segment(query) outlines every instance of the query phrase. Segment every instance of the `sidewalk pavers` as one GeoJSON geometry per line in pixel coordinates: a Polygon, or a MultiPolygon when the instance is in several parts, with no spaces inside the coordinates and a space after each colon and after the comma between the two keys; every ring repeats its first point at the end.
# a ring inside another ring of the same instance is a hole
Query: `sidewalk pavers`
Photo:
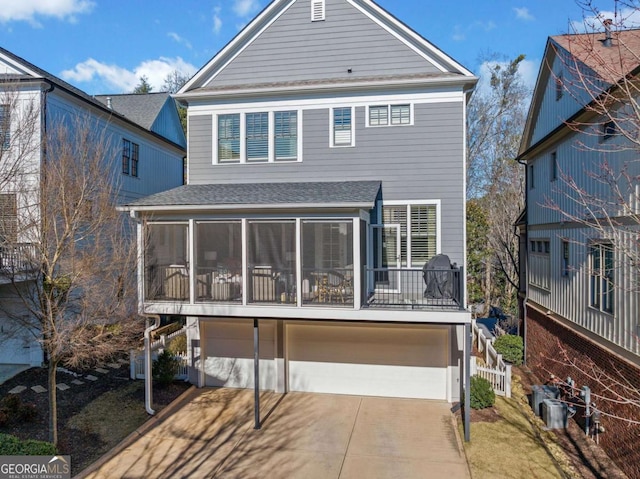
{"type": "Polygon", "coordinates": [[[99,368],[95,368],[95,371],[102,374],[107,374],[109,371],[106,369],[98,367],[99,368]]]}
{"type": "Polygon", "coordinates": [[[42,393],[47,392],[47,389],[39,385],[37,385],[30,388],[37,393],[42,393]]]}
{"type": "Polygon", "coordinates": [[[64,391],[70,389],[70,388],[71,387],[64,383],[58,383],[60,384],[56,384],[56,388],[61,391],[64,391]]]}
{"type": "Polygon", "coordinates": [[[84,384],[84,382],[77,379],[73,380],[70,382],[75,385],[80,385],[84,384]]]}
{"type": "Polygon", "coordinates": [[[99,379],[95,376],[91,375],[87,375],[86,377],[85,375],[85,379],[89,380],[90,381],[96,381],[99,379]]]}

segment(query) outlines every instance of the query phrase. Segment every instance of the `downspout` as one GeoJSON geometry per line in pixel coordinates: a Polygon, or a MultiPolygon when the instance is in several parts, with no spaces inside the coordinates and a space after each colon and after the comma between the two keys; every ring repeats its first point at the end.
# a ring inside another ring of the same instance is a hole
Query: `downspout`
{"type": "MultiPolygon", "coordinates": [[[[525,241],[525,267],[524,278],[525,284],[523,302],[522,334],[523,338],[523,365],[527,366],[527,317],[528,285],[528,272],[529,268],[528,261],[528,249],[529,245],[528,226],[528,183],[529,172],[527,166],[527,162],[520,159],[516,159],[517,162],[525,168],[525,200],[524,209],[526,218],[524,231],[526,236],[525,241]]],[[[519,276],[523,277],[522,272],[519,276]]]]}
{"type": "Polygon", "coordinates": [[[160,326],[160,315],[146,315],[147,321],[147,325],[150,319],[154,319],[154,324],[146,328],[144,332],[145,374],[145,406],[146,412],[150,415],[154,415],[155,411],[152,407],[152,368],[151,345],[151,332],[160,326]]]}

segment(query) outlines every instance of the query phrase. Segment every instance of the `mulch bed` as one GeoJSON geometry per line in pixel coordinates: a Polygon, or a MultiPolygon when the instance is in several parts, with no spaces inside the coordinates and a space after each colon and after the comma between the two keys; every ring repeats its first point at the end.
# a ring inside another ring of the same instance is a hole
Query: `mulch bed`
{"type": "MultiPolygon", "coordinates": [[[[565,430],[558,429],[553,431],[560,445],[574,467],[583,479],[627,479],[627,477],[600,447],[591,439],[587,437],[581,427],[573,420],[569,420],[569,427],[565,430]]],[[[544,383],[532,371],[525,367],[513,367],[513,374],[520,376],[523,387],[527,394],[531,394],[531,385],[544,383]]]]}
{"type": "MultiPolygon", "coordinates": [[[[78,466],[85,467],[109,450],[95,434],[65,427],[69,420],[87,405],[105,393],[130,386],[135,382],[131,398],[140,402],[140,407],[144,409],[144,380],[132,381],[129,377],[129,367],[125,364],[119,369],[111,370],[104,375],[94,371],[85,371],[84,374],[90,374],[99,378],[94,382],[79,377],[85,384],[73,386],[70,382],[77,378],[63,372],[57,372],[57,381],[72,387],[66,391],[57,390],[58,416],[59,453],[72,456],[73,473],[79,472],[78,466]]],[[[0,432],[14,435],[22,439],[48,440],[48,426],[49,416],[48,393],[35,393],[30,386],[40,385],[47,388],[47,368],[32,368],[22,373],[0,385],[0,398],[7,396],[9,391],[16,386],[22,385],[29,388],[18,395],[23,402],[35,405],[38,412],[37,418],[33,422],[13,421],[0,428],[0,432]]],[[[165,388],[154,388],[153,396],[154,408],[159,410],[170,403],[189,387],[188,383],[178,381],[165,388]]]]}

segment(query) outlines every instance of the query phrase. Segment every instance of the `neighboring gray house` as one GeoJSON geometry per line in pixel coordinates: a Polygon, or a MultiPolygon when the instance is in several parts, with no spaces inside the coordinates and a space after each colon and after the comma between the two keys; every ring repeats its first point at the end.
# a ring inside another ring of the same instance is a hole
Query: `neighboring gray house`
{"type": "MultiPolygon", "coordinates": [[[[26,267],[25,257],[31,246],[18,227],[21,211],[29,206],[24,203],[36,204],[38,196],[21,194],[21,186],[10,178],[14,157],[20,161],[20,182],[37,185],[44,154],[42,139],[59,124],[79,118],[88,119],[100,132],[111,147],[114,167],[119,169],[119,196],[113,200],[115,205],[182,185],[186,143],[174,100],[166,93],[147,95],[121,95],[98,97],[102,102],[8,51],[0,47],[0,125],[3,142],[0,154],[0,301],[5,309],[14,290],[12,281],[20,284],[29,277],[21,274],[21,269],[26,267]]],[[[33,335],[20,329],[0,314],[0,363],[40,365],[43,360],[40,344],[33,335]]],[[[21,307],[18,301],[13,309],[21,307]]]]}
{"type": "MultiPolygon", "coordinates": [[[[611,32],[608,39],[605,32],[554,36],[548,40],[518,158],[527,168],[526,209],[520,219],[521,241],[521,290],[528,366],[544,381],[552,374],[559,378],[573,377],[578,388],[588,386],[593,390],[592,399],[603,413],[602,424],[606,430],[599,442],[629,477],[640,477],[640,468],[638,387],[640,383],[640,295],[638,289],[638,240],[640,201],[638,148],[624,137],[638,138],[637,96],[637,76],[640,71],[640,29],[611,32]],[[618,418],[630,418],[635,424],[618,418]]],[[[584,423],[584,409],[579,409],[575,417],[584,423]]]]}
{"type": "Polygon", "coordinates": [[[254,346],[260,346],[259,382],[262,389],[437,399],[452,402],[461,399],[465,330],[468,337],[471,314],[466,310],[465,274],[465,119],[467,103],[477,78],[454,60],[370,0],[274,0],[174,96],[188,107],[188,185],[127,204],[140,222],[141,240],[147,239],[141,270],[141,308],[144,313],[187,316],[191,381],[199,386],[254,387],[254,346]],[[423,266],[440,253],[450,256],[443,270],[428,272],[423,280],[423,266]]]}

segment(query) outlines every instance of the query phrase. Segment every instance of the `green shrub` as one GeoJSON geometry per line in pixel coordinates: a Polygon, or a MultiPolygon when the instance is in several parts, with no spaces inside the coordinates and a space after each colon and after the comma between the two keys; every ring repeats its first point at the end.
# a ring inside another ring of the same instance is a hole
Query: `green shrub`
{"type": "Polygon", "coordinates": [[[166,386],[172,383],[179,369],[179,360],[167,350],[164,350],[153,363],[152,370],[152,376],[154,381],[161,386],[166,386]]]}
{"type": "Polygon", "coordinates": [[[54,455],[58,452],[53,444],[47,442],[32,440],[28,440],[22,441],[14,436],[0,433],[0,455],[46,455],[44,456],[54,455]]]}
{"type": "Polygon", "coordinates": [[[167,348],[168,351],[175,355],[182,353],[186,353],[187,349],[187,340],[186,335],[180,335],[171,340],[171,341],[167,348]]]}
{"type": "Polygon", "coordinates": [[[496,351],[503,356],[504,360],[514,365],[518,366],[522,364],[524,347],[522,337],[515,335],[506,334],[501,336],[500,336],[495,340],[493,345],[496,351]]]}
{"type": "Polygon", "coordinates": [[[472,409],[482,409],[493,406],[495,402],[495,393],[489,381],[479,376],[471,376],[470,395],[470,404],[472,409]]]}

